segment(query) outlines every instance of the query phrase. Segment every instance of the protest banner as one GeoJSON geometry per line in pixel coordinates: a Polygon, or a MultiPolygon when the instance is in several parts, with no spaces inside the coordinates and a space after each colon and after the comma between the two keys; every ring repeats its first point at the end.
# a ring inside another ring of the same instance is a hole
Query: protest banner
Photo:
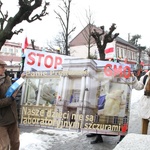
{"type": "Polygon", "coordinates": [[[131,94],[132,84],[132,79],[130,75],[131,70],[129,65],[121,63],[117,63],[109,61],[104,61],[71,57],[67,56],[44,52],[40,51],[31,50],[27,49],[26,52],[25,66],[24,71],[26,74],[26,80],[23,86],[22,96],[21,101],[21,120],[20,124],[23,125],[36,126],[48,128],[66,130],[66,129],[71,130],[93,133],[107,134],[118,135],[124,135],[128,132],[129,111],[129,107],[131,94]]]}

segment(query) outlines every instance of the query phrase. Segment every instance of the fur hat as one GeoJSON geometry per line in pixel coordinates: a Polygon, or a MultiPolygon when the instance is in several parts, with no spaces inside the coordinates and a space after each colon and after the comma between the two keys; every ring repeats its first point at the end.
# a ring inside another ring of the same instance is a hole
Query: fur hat
{"type": "Polygon", "coordinates": [[[0,65],[7,65],[4,61],[0,59],[0,65]]]}

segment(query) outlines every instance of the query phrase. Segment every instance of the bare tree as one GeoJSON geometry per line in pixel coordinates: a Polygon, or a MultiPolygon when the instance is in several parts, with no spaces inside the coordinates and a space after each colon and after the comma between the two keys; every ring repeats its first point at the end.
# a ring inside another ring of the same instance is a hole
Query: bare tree
{"type": "Polygon", "coordinates": [[[143,59],[143,55],[141,55],[145,53],[143,53],[146,48],[145,46],[140,46],[142,45],[138,44],[138,40],[141,39],[141,35],[137,34],[135,36],[134,34],[130,40],[129,39],[129,43],[130,43],[135,46],[137,47],[138,53],[138,58],[137,62],[135,66],[135,74],[139,80],[142,74],[143,67],[141,63],[141,59],[145,60],[143,59]]]}
{"type": "Polygon", "coordinates": [[[48,13],[46,11],[49,4],[49,2],[45,2],[44,7],[40,14],[36,14],[30,18],[29,18],[35,9],[36,9],[42,6],[42,1],[44,0],[18,0],[19,8],[18,12],[13,16],[15,17],[9,17],[8,19],[8,11],[4,14],[2,11],[2,6],[3,4],[0,0],[0,12],[1,16],[0,21],[0,50],[6,40],[10,40],[14,34],[18,34],[17,35],[23,31],[23,29],[17,30],[13,32],[13,28],[18,24],[19,24],[23,21],[26,21],[30,23],[36,20],[42,20],[42,17],[46,16],[48,13]]]}
{"type": "Polygon", "coordinates": [[[109,32],[108,33],[104,31],[104,26],[101,26],[100,28],[102,31],[102,33],[97,32],[95,28],[94,30],[91,34],[92,37],[94,38],[97,45],[98,50],[99,54],[101,60],[105,60],[105,51],[104,51],[107,45],[107,43],[113,42],[113,41],[119,34],[120,33],[115,33],[113,36],[112,33],[116,28],[115,25],[117,25],[113,23],[109,29],[109,32]]]}
{"type": "Polygon", "coordinates": [[[148,67],[149,70],[150,68],[150,48],[147,48],[145,51],[148,57],[148,61],[147,64],[149,64],[148,67]]]}
{"type": "Polygon", "coordinates": [[[135,36],[134,34],[130,40],[129,39],[129,43],[130,43],[135,46],[136,46],[139,52],[138,63],[139,64],[140,64],[142,55],[142,51],[146,49],[146,47],[144,46],[140,46],[142,45],[138,44],[138,40],[141,39],[141,35],[137,34],[135,36]]]}
{"type": "Polygon", "coordinates": [[[65,46],[65,42],[63,37],[63,33],[61,32],[59,32],[58,35],[57,34],[53,41],[51,41],[47,43],[49,48],[50,48],[50,51],[53,52],[61,54],[62,54],[66,53],[64,52],[65,46]],[[57,45],[57,49],[56,47],[57,45]]]}
{"type": "Polygon", "coordinates": [[[137,34],[135,35],[133,35],[131,39],[130,38],[129,43],[133,44],[133,45],[137,46],[138,40],[141,39],[141,35],[137,34]]]}
{"type": "MultiPolygon", "coordinates": [[[[86,10],[86,19],[87,27],[84,28],[86,29],[82,31],[84,32],[81,32],[83,36],[86,41],[86,45],[84,46],[87,46],[88,50],[88,58],[91,59],[89,58],[94,58],[94,54],[93,57],[90,52],[91,48],[92,47],[93,47],[95,42],[94,41],[92,37],[91,36],[94,26],[94,23],[92,15],[90,8],[88,9],[90,10],[86,10]]],[[[82,22],[81,23],[82,25],[82,22]]]]}
{"type": "Polygon", "coordinates": [[[72,32],[76,30],[74,29],[77,27],[75,27],[70,30],[69,29],[70,18],[70,14],[71,4],[72,0],[62,0],[63,4],[63,7],[59,6],[61,5],[58,6],[65,15],[65,19],[64,20],[63,15],[56,11],[53,11],[56,13],[57,17],[60,21],[61,26],[63,30],[62,35],[63,38],[65,42],[65,46],[64,51],[65,51],[64,53],[65,55],[69,55],[69,49],[68,51],[69,46],[68,41],[69,41],[69,37],[72,32]]]}

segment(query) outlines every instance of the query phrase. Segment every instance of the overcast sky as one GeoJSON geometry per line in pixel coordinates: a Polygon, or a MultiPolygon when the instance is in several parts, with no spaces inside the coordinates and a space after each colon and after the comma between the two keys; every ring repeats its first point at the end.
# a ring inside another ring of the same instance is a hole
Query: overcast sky
{"type": "MultiPolygon", "coordinates": [[[[120,37],[126,40],[128,39],[128,34],[129,32],[132,38],[132,35],[138,34],[142,36],[141,40],[139,40],[139,44],[144,46],[150,47],[150,30],[149,11],[149,0],[72,0],[71,8],[70,25],[70,30],[72,27],[76,27],[76,31],[71,35],[73,39],[87,24],[87,19],[85,15],[86,10],[90,9],[92,13],[92,17],[95,25],[98,26],[104,25],[106,30],[108,30],[112,23],[116,23],[117,29],[112,33],[120,33],[120,37]]],[[[49,41],[53,39],[61,29],[59,21],[56,17],[54,10],[58,12],[63,12],[58,8],[58,4],[62,4],[61,0],[46,0],[50,2],[50,5],[48,9],[49,15],[44,17],[42,21],[37,21],[33,23],[28,23],[24,22],[20,25],[15,27],[19,30],[22,26],[24,29],[23,33],[13,37],[11,41],[20,42],[23,40],[26,35],[30,43],[30,39],[35,39],[36,43],[41,46],[46,46],[47,41],[49,41]]],[[[18,10],[18,0],[2,0],[3,4],[2,10],[8,10],[9,16],[13,16],[18,10]]],[[[42,8],[38,9],[41,10],[42,8]]]]}

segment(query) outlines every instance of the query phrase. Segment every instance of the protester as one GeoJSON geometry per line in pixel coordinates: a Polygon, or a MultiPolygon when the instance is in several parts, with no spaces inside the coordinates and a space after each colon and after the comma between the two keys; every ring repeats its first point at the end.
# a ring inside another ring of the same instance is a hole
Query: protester
{"type": "Polygon", "coordinates": [[[150,115],[150,71],[148,71],[145,75],[141,76],[139,82],[135,75],[133,74],[132,73],[133,79],[133,88],[137,90],[140,90],[144,89],[144,92],[142,97],[140,98],[139,103],[139,115],[142,119],[142,134],[147,134],[149,121],[150,115]]]}
{"type": "MultiPolygon", "coordinates": [[[[11,84],[11,82],[10,78],[5,72],[6,63],[4,61],[0,60],[0,150],[19,150],[20,143],[19,138],[18,120],[17,109],[15,98],[17,94],[18,91],[14,92],[14,94],[10,97],[5,98],[5,93],[6,93],[11,84]]],[[[24,77],[24,75],[21,76],[24,77]]]]}

